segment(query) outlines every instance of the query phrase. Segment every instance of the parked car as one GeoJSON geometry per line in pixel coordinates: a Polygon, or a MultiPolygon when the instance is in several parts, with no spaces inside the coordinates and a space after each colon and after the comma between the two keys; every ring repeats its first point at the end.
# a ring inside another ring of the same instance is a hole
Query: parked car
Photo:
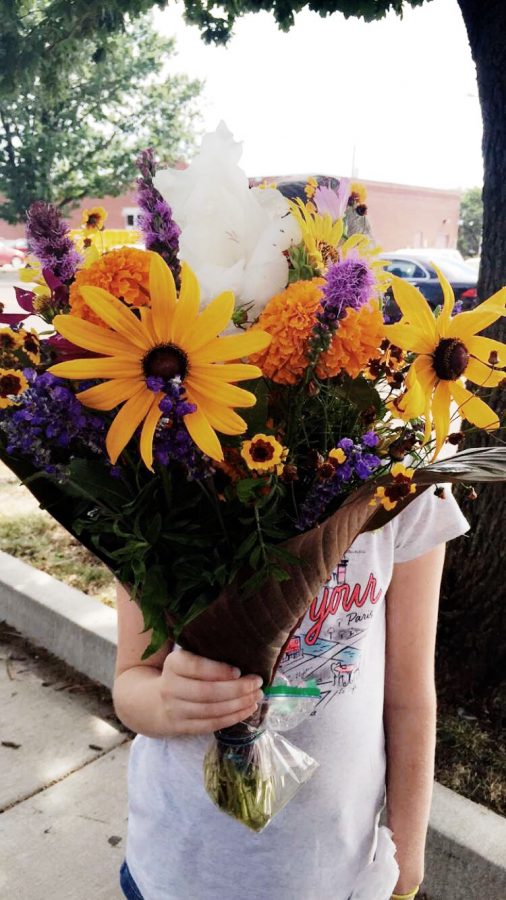
{"type": "Polygon", "coordinates": [[[16,247],[10,246],[2,241],[0,241],[0,267],[2,266],[9,265],[17,269],[23,266],[25,257],[25,253],[16,247]]]}
{"type": "MultiPolygon", "coordinates": [[[[434,267],[435,263],[451,284],[459,310],[473,309],[477,302],[477,271],[460,260],[440,250],[432,250],[397,251],[380,254],[381,258],[388,261],[386,271],[406,280],[417,287],[434,309],[443,303],[442,289],[434,267]]],[[[395,305],[390,309],[393,300],[387,303],[388,317],[393,321],[400,317],[395,305]]]]}

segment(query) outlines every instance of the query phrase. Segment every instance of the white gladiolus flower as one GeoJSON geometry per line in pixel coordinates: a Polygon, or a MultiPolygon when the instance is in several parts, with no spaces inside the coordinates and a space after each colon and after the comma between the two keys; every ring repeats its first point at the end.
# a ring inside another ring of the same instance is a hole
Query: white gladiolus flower
{"type": "Polygon", "coordinates": [[[288,202],[276,188],[249,188],[247,177],[238,164],[243,149],[222,122],[215,131],[204,136],[199,152],[188,168],[183,170],[170,169],[160,170],[154,178],[154,185],[172,208],[174,218],[180,228],[180,258],[191,266],[200,282],[204,304],[224,290],[233,290],[239,303],[253,303],[250,320],[258,315],[268,299],[283,289],[288,282],[288,263],[282,252],[301,240],[300,228],[289,210],[288,202]]]}

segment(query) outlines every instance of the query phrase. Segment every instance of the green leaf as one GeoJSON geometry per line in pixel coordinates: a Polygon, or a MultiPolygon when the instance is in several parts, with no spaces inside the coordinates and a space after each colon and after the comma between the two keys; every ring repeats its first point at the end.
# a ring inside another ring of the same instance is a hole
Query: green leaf
{"type": "Polygon", "coordinates": [[[120,510],[131,497],[130,491],[122,480],[112,478],[109,469],[104,463],[82,459],[73,459],[70,464],[70,479],[69,492],[73,492],[88,499],[95,500],[98,506],[104,504],[114,509],[120,510]]]}
{"type": "Polygon", "coordinates": [[[164,567],[159,564],[148,567],[142,588],[141,599],[141,605],[143,610],[166,608],[169,591],[164,567]]]}
{"type": "Polygon", "coordinates": [[[346,374],[339,375],[339,381],[335,386],[336,390],[356,405],[359,410],[364,410],[372,406],[378,415],[382,407],[382,401],[377,391],[374,387],[371,382],[361,375],[353,379],[346,374]]]}

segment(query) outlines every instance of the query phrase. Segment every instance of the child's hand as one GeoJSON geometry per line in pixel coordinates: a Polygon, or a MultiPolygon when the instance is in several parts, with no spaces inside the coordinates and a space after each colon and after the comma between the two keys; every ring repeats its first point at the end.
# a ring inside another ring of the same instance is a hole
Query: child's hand
{"type": "Polygon", "coordinates": [[[259,676],[251,675],[240,677],[239,671],[226,664],[213,661],[177,648],[166,657],[159,682],[159,690],[167,722],[167,730],[172,734],[205,734],[230,726],[251,716],[256,709],[263,696],[260,687],[263,681],[259,676]]]}

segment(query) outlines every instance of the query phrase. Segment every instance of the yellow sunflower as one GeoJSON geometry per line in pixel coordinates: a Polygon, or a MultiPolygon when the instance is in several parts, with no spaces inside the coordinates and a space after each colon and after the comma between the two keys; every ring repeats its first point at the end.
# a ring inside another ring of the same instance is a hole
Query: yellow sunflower
{"type": "Polygon", "coordinates": [[[334,263],[352,256],[356,258],[360,257],[367,261],[375,277],[375,292],[384,293],[391,283],[391,275],[383,270],[389,261],[379,259],[381,248],[374,246],[369,237],[362,233],[355,233],[341,243],[344,230],[343,219],[333,220],[329,213],[319,214],[311,202],[305,203],[299,198],[290,203],[291,212],[298,223],[301,230],[303,242],[313,265],[322,275],[334,263]]]}
{"type": "Polygon", "coordinates": [[[265,348],[271,337],[262,331],[218,337],[230,320],[235,299],[231,292],[221,293],[199,314],[200,290],[196,277],[188,266],[183,265],[179,298],[171,271],[158,253],[150,253],[149,288],[150,307],[140,308],[140,318],[113,295],[97,286],[81,286],[80,291],[87,305],[105,323],[103,327],[70,315],[58,315],[53,323],[58,332],[77,345],[103,355],[99,358],[73,360],[57,364],[49,369],[53,374],[70,379],[108,379],[101,384],[80,392],[77,396],[86,406],[101,410],[111,410],[123,403],[107,434],[106,445],[111,461],[115,462],[141,423],[140,453],[147,467],[152,469],[154,432],[162,415],[159,405],[164,396],[163,390],[155,392],[148,387],[147,379],[151,377],[166,380],[178,377],[184,387],[186,399],[197,408],[184,417],[184,423],[195,444],[212,459],[223,460],[223,453],[216,431],[235,436],[246,430],[246,424],[231,407],[251,407],[255,402],[255,395],[231,383],[261,376],[261,371],[256,366],[227,362],[265,348]]]}
{"type": "Polygon", "coordinates": [[[454,301],[452,288],[441,272],[437,271],[443,292],[444,302],[440,315],[435,318],[428,303],[418,290],[407,282],[394,276],[392,285],[395,299],[403,315],[399,323],[385,327],[386,337],[400,349],[417,354],[405,379],[407,390],[396,402],[395,408],[406,420],[425,415],[425,444],[430,438],[433,423],[436,439],[434,457],[438,454],[449,432],[450,420],[450,406],[453,400],[459,408],[460,415],[476,426],[488,430],[499,428],[499,419],[491,408],[467,389],[464,383],[465,378],[480,387],[490,388],[498,385],[505,377],[505,372],[500,370],[506,363],[506,346],[500,342],[476,334],[506,313],[506,287],[474,309],[451,317],[454,301]]]}
{"type": "Polygon", "coordinates": [[[328,264],[337,260],[337,247],[343,236],[344,226],[342,218],[334,221],[329,213],[319,214],[312,203],[304,203],[299,197],[290,202],[290,210],[300,227],[304,244],[312,263],[320,272],[324,272],[328,264]]]}

